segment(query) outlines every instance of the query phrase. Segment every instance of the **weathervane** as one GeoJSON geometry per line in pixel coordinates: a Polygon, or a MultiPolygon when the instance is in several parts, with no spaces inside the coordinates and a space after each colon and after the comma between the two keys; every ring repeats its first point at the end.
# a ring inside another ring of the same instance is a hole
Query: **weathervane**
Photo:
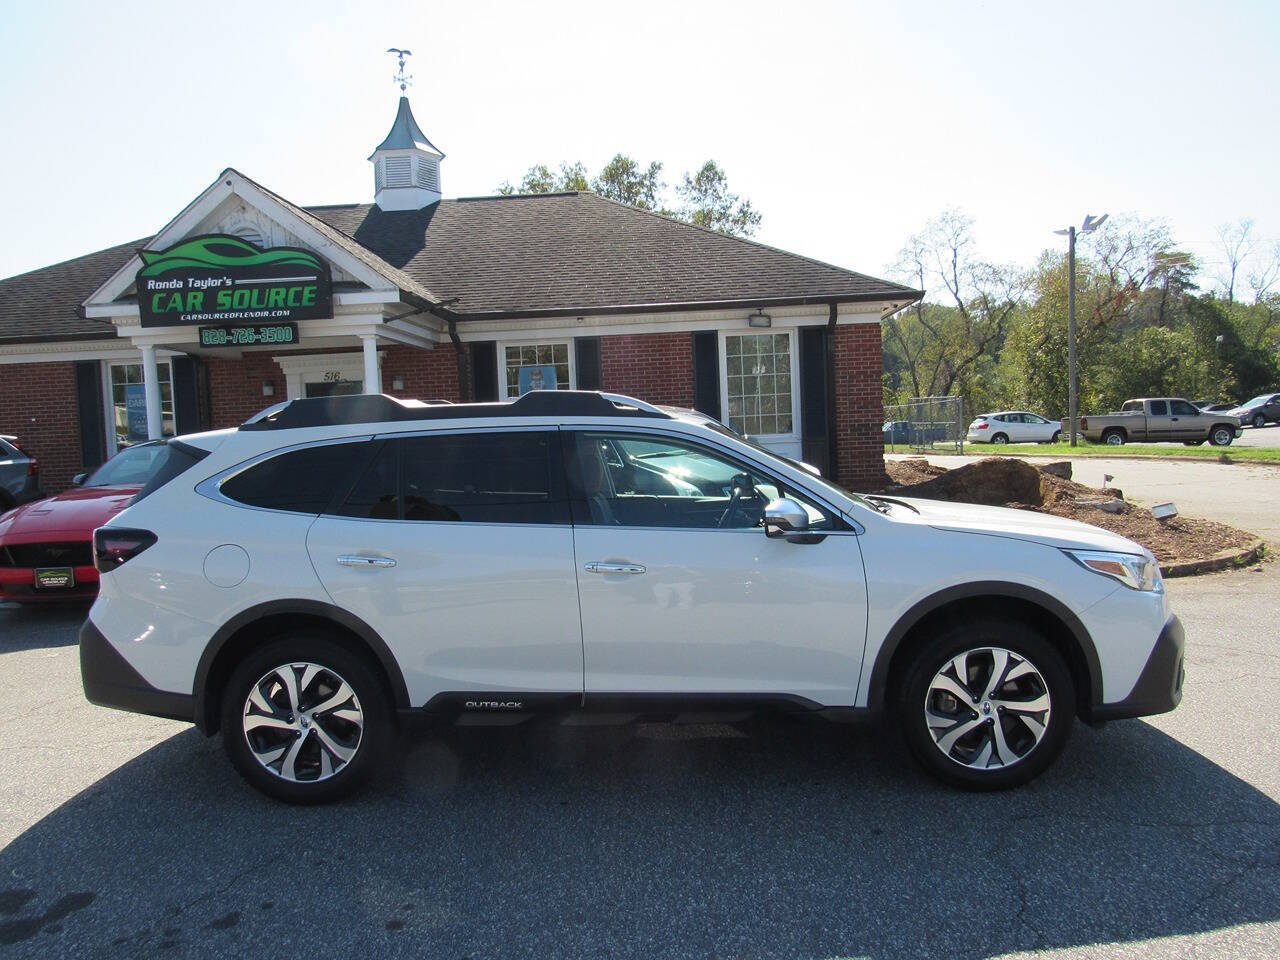
{"type": "Polygon", "coordinates": [[[398,57],[398,72],[393,78],[393,82],[398,83],[402,94],[406,91],[407,86],[411,83],[413,79],[412,75],[406,75],[405,70],[405,58],[412,55],[409,49],[388,48],[386,52],[394,54],[398,57]]]}

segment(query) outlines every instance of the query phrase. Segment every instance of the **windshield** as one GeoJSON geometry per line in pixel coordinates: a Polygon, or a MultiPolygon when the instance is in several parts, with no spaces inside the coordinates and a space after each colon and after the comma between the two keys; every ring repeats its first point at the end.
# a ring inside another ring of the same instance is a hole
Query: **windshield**
{"type": "Polygon", "coordinates": [[[1262,405],[1269,401],[1274,395],[1272,394],[1256,396],[1255,397],[1241,404],[1240,407],[1249,407],[1257,405],[1262,405]]]}
{"type": "Polygon", "coordinates": [[[159,443],[146,443],[124,449],[92,473],[85,482],[85,487],[143,486],[163,464],[167,456],[167,446],[159,443]]]}

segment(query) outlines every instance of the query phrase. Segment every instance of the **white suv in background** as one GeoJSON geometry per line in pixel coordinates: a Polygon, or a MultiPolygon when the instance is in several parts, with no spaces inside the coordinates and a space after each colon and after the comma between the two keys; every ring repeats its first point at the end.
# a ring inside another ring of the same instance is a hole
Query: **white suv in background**
{"type": "Polygon", "coordinates": [[[969,443],[984,443],[1002,444],[1028,442],[1043,443],[1057,443],[1061,432],[1060,421],[1051,421],[1037,414],[1026,411],[1006,411],[977,416],[968,427],[966,439],[969,443]]]}
{"type": "Polygon", "coordinates": [[[351,791],[385,758],[399,726],[473,713],[574,713],[579,721],[773,707],[835,718],[888,713],[926,770],[957,787],[989,789],[1021,785],[1057,756],[1077,715],[1092,723],[1171,710],[1181,700],[1183,631],[1168,606],[1157,565],[1148,550],[1104,530],[1041,513],[852,494],[696,415],[606,394],[547,391],[506,403],[432,406],[375,395],[297,400],[269,409],[242,427],[172,439],[166,469],[94,537],[102,588],[80,636],[85,694],[95,703],[194,722],[207,735],[220,730],[232,763],[256,788],[288,802],[319,802],[351,791]]]}

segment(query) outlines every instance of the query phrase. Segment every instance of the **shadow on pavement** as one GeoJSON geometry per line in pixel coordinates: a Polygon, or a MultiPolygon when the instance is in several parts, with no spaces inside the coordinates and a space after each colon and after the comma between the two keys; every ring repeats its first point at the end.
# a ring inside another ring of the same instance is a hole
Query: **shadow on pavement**
{"type": "Polygon", "coordinates": [[[1061,763],[1030,788],[995,796],[954,793],[924,779],[880,730],[785,721],[769,725],[599,728],[450,729],[414,742],[397,771],[359,798],[327,808],[288,808],[260,798],[243,785],[222,758],[219,743],[191,731],[172,736],[66,803],[0,852],[0,945],[13,954],[227,956],[259,947],[291,956],[595,957],[834,956],[970,958],[1023,950],[1142,939],[1280,920],[1280,812],[1269,798],[1144,722],[1120,723],[1096,732],[1078,725],[1061,763]]]}
{"type": "Polygon", "coordinates": [[[0,654],[18,650],[27,650],[74,645],[78,642],[78,631],[88,613],[92,601],[52,602],[26,604],[0,602],[0,654]]]}

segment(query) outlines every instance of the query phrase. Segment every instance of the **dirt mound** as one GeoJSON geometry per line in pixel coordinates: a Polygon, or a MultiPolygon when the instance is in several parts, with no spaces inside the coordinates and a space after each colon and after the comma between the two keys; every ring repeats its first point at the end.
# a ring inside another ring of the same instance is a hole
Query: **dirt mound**
{"type": "Polygon", "coordinates": [[[885,466],[886,471],[885,490],[922,483],[948,472],[946,468],[930,464],[926,458],[911,458],[902,460],[886,461],[885,466]]]}
{"type": "Polygon", "coordinates": [[[1252,534],[1212,521],[1180,517],[1159,521],[1145,508],[1125,501],[1118,490],[1099,490],[1040,470],[1014,457],[992,457],[948,471],[921,459],[886,462],[887,484],[884,491],[904,496],[1019,508],[1066,517],[1107,529],[1151,549],[1161,564],[1212,557],[1229,549],[1246,547],[1258,539],[1252,534]]]}
{"type": "Polygon", "coordinates": [[[1020,459],[1009,457],[991,457],[951,470],[944,470],[928,479],[910,484],[908,489],[895,488],[894,492],[925,498],[998,506],[1012,503],[1038,505],[1043,502],[1042,476],[1038,470],[1020,459]]]}

